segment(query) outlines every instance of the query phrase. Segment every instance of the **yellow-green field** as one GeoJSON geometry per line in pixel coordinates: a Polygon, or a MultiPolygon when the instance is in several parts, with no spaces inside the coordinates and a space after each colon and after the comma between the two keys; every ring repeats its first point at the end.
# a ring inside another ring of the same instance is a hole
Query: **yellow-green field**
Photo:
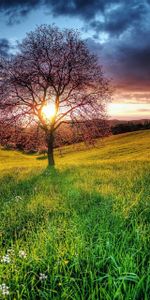
{"type": "Polygon", "coordinates": [[[150,148],[150,131],[148,130],[108,137],[98,144],[94,149],[85,149],[83,145],[70,146],[62,148],[62,157],[56,149],[56,168],[50,171],[46,169],[47,161],[43,157],[32,155],[27,155],[17,152],[0,150],[0,237],[1,241],[0,268],[0,298],[17,299],[97,300],[150,300],[150,294],[150,148]]]}

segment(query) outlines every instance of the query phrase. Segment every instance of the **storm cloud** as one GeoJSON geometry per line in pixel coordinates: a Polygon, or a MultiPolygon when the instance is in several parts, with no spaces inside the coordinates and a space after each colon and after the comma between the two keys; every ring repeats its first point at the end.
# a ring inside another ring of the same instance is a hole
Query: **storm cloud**
{"type": "Polygon", "coordinates": [[[120,34],[128,28],[132,26],[136,26],[137,23],[144,18],[145,14],[150,7],[150,1],[146,0],[134,0],[132,1],[124,0],[84,0],[23,0],[0,0],[0,10],[11,19],[12,23],[12,16],[14,16],[14,22],[18,17],[18,19],[25,16],[36,7],[42,8],[42,6],[46,8],[47,12],[51,13],[56,16],[63,16],[78,17],[85,21],[85,26],[90,27],[98,33],[99,33],[103,30],[108,32],[112,34],[120,34]]]}

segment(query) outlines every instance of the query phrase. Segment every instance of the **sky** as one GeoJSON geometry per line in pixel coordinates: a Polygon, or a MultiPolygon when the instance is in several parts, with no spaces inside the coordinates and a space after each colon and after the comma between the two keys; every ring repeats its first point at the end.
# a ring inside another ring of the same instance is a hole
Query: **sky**
{"type": "Polygon", "coordinates": [[[37,25],[46,24],[53,24],[57,25],[61,28],[72,28],[77,29],[81,32],[81,36],[87,43],[90,50],[98,55],[100,63],[106,76],[111,80],[114,89],[114,93],[112,102],[108,108],[108,113],[112,119],[143,119],[150,118],[150,0],[56,0],[0,0],[0,55],[6,55],[15,50],[17,40],[21,41],[25,37],[26,33],[35,29],[37,25]]]}

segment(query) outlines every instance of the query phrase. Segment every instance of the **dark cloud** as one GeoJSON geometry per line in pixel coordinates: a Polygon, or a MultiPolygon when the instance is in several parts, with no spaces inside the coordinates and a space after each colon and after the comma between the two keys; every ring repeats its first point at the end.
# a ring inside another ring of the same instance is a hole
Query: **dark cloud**
{"type": "Polygon", "coordinates": [[[85,21],[85,30],[93,29],[97,36],[103,31],[116,36],[120,35],[124,32],[139,25],[144,20],[148,10],[150,10],[150,0],[131,0],[133,1],[125,0],[73,0],[45,0],[45,4],[51,7],[51,12],[57,16],[61,15],[75,16],[80,18],[85,21]]]}
{"type": "Polygon", "coordinates": [[[116,1],[112,4],[108,6],[109,5],[106,5],[104,11],[102,16],[102,14],[98,17],[90,22],[89,26],[95,30],[97,34],[101,33],[101,31],[105,31],[109,33],[111,35],[119,35],[130,28],[137,26],[147,12],[147,7],[146,3],[139,1],[121,1],[120,3],[116,1]]]}
{"type": "Polygon", "coordinates": [[[125,0],[92,0],[94,1],[88,0],[57,0],[59,1],[51,0],[45,0],[45,4],[51,5],[50,6],[51,8],[53,13],[56,15],[60,15],[77,16],[81,18],[86,21],[90,21],[94,19],[98,13],[103,14],[106,8],[109,7],[117,2],[118,3],[120,3],[125,0]]]}
{"type": "Polygon", "coordinates": [[[43,6],[51,13],[56,16],[73,16],[81,18],[85,21],[85,27],[92,28],[96,33],[100,33],[103,30],[108,32],[112,34],[120,34],[129,27],[136,24],[144,15],[146,11],[150,1],[142,0],[131,0],[133,1],[125,0],[65,0],[2,0],[0,2],[0,10],[7,15],[9,19],[9,23],[12,23],[18,21],[23,17],[27,15],[30,11],[37,7],[43,6]]]}
{"type": "Polygon", "coordinates": [[[117,0],[112,0],[108,1],[104,0],[92,0],[94,1],[88,0],[39,0],[1,0],[0,2],[0,6],[1,10],[2,10],[8,14],[10,14],[15,11],[17,11],[22,15],[26,14],[31,10],[38,6],[42,5],[47,7],[51,9],[52,13],[56,15],[64,15],[75,16],[79,16],[85,20],[93,19],[95,16],[97,12],[103,11],[105,7],[109,4],[117,2],[115,1],[117,0]]]}
{"type": "MultiPolygon", "coordinates": [[[[107,73],[111,77],[114,79],[114,83],[120,88],[129,90],[150,91],[150,30],[145,17],[145,20],[140,23],[135,27],[125,32],[119,37],[109,37],[108,40],[103,43],[97,40],[91,39],[88,42],[89,47],[100,56],[100,60],[103,64],[107,73]]],[[[150,102],[150,96],[149,99],[150,102]]]]}
{"type": "Polygon", "coordinates": [[[0,56],[8,56],[9,52],[12,48],[9,41],[6,39],[5,38],[1,38],[0,41],[0,56]]]}
{"type": "Polygon", "coordinates": [[[37,7],[42,4],[41,0],[0,0],[0,10],[7,18],[7,24],[10,25],[14,24],[15,23],[19,23],[23,17],[24,17],[32,10],[36,7],[37,7]]]}
{"type": "Polygon", "coordinates": [[[42,0],[1,0],[0,2],[0,6],[1,10],[9,14],[10,12],[11,14],[11,11],[15,10],[19,10],[21,14],[27,13],[29,10],[33,9],[33,8],[43,2],[40,1],[42,0]]]}
{"type": "Polygon", "coordinates": [[[149,45],[137,48],[133,46],[133,48],[130,44],[126,49],[122,44],[118,52],[118,61],[119,67],[118,78],[120,74],[120,76],[126,78],[127,87],[128,86],[135,84],[134,85],[140,87],[138,88],[145,86],[145,85],[150,86],[150,43],[149,45]]]}
{"type": "Polygon", "coordinates": [[[85,27],[92,28],[98,35],[101,31],[105,31],[111,34],[120,34],[129,28],[138,25],[146,13],[150,6],[150,0],[131,0],[133,1],[125,0],[65,0],[2,0],[0,2],[0,11],[4,13],[9,19],[9,24],[17,21],[28,14],[32,10],[38,7],[42,6],[47,8],[47,12],[51,13],[56,16],[73,16],[81,18],[85,21],[85,27]]]}

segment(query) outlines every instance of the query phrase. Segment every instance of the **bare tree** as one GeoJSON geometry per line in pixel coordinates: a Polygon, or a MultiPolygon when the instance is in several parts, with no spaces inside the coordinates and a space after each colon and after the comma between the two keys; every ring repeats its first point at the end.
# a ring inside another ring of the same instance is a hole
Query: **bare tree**
{"type": "MultiPolygon", "coordinates": [[[[48,161],[49,165],[54,165],[54,159],[53,150],[55,133],[59,126],[66,122],[72,120],[74,125],[85,124],[88,120],[93,122],[100,119],[104,119],[106,115],[106,104],[110,97],[109,83],[104,76],[100,65],[96,56],[90,53],[85,42],[81,40],[79,33],[73,30],[61,30],[55,26],[42,25],[34,31],[29,33],[23,41],[19,44],[18,51],[15,55],[8,59],[2,59],[0,63],[0,114],[2,119],[9,123],[19,123],[23,126],[36,123],[45,131],[48,150],[48,161]]],[[[91,135],[93,131],[89,129],[88,135],[86,129],[86,138],[91,135]]]]}

